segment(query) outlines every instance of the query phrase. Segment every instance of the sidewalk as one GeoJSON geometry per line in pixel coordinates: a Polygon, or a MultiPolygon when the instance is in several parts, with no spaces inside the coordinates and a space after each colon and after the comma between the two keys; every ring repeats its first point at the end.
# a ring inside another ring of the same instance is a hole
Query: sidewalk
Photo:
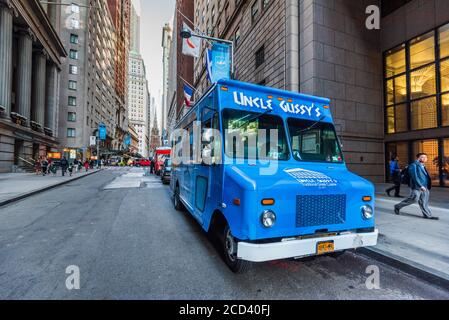
{"type": "Polygon", "coordinates": [[[53,176],[53,174],[45,176],[26,173],[14,173],[0,174],[0,207],[7,204],[21,199],[39,192],[41,192],[84,177],[100,171],[101,170],[90,170],[86,173],[83,168],[82,172],[75,173],[70,177],[68,173],[63,178],[61,175],[61,170],[58,171],[57,176],[53,176]]]}
{"type": "MultiPolygon", "coordinates": [[[[404,208],[399,216],[394,214],[394,205],[403,200],[401,199],[387,197],[384,191],[389,184],[378,184],[376,187],[376,223],[380,233],[378,245],[371,250],[376,253],[386,257],[421,273],[427,273],[434,278],[440,278],[449,281],[449,189],[439,188],[432,189],[430,202],[433,215],[439,217],[440,221],[429,220],[423,219],[418,205],[414,205],[404,208]]],[[[409,194],[409,187],[404,187],[401,191],[401,195],[405,196],[409,194]]]]}

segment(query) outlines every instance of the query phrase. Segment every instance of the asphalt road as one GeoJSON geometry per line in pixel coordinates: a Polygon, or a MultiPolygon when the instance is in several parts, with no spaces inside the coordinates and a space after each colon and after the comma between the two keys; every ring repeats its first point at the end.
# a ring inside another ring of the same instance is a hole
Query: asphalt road
{"type": "Polygon", "coordinates": [[[212,244],[202,230],[188,214],[174,211],[168,188],[151,176],[144,184],[140,182],[141,169],[109,169],[49,191],[28,198],[0,209],[0,299],[7,299],[364,299],[449,299],[449,292],[445,291],[369,258],[350,252],[338,258],[322,257],[307,261],[279,261],[254,265],[246,274],[234,275],[224,264],[212,244]],[[70,290],[66,289],[66,268],[73,265],[80,268],[80,290],[70,290]],[[380,289],[368,290],[365,284],[367,277],[366,268],[372,265],[378,266],[380,271],[380,289]]]}

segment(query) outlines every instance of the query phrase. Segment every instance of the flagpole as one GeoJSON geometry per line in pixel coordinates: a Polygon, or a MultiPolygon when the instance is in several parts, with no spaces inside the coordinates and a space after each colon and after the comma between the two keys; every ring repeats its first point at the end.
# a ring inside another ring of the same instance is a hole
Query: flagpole
{"type": "Polygon", "coordinates": [[[195,91],[196,93],[197,89],[196,88],[182,77],[179,75],[178,76],[179,78],[193,89],[193,91],[195,91]]]}

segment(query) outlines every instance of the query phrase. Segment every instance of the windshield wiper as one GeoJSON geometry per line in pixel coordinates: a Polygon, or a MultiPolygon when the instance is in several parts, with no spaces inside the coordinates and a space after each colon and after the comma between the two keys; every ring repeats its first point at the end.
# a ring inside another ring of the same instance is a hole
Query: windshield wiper
{"type": "Polygon", "coordinates": [[[322,116],[321,116],[319,120],[318,120],[308,127],[302,130],[297,132],[297,134],[303,133],[311,130],[326,118],[326,116],[324,115],[322,116]]]}
{"type": "Polygon", "coordinates": [[[252,122],[259,119],[260,118],[265,115],[272,112],[274,110],[269,109],[264,112],[265,113],[257,114],[256,114],[252,117],[247,120],[242,125],[235,129],[240,129],[251,122],[252,122]]]}

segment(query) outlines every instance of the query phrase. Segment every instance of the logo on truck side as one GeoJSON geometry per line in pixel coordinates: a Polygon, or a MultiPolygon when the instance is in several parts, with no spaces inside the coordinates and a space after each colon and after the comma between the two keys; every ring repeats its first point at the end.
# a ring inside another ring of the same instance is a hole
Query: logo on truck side
{"type": "Polygon", "coordinates": [[[298,168],[295,169],[285,169],[284,171],[292,177],[296,179],[301,185],[308,187],[334,187],[338,185],[338,181],[322,173],[298,168]]]}
{"type": "MultiPolygon", "coordinates": [[[[237,105],[265,110],[273,110],[273,99],[266,100],[260,97],[254,97],[246,95],[242,92],[238,92],[234,91],[233,94],[234,101],[237,105]]],[[[287,102],[282,100],[279,105],[280,109],[286,113],[298,115],[306,115],[312,117],[320,118],[322,114],[320,108],[315,106],[313,103],[309,106],[302,104],[303,105],[287,102]]]]}

